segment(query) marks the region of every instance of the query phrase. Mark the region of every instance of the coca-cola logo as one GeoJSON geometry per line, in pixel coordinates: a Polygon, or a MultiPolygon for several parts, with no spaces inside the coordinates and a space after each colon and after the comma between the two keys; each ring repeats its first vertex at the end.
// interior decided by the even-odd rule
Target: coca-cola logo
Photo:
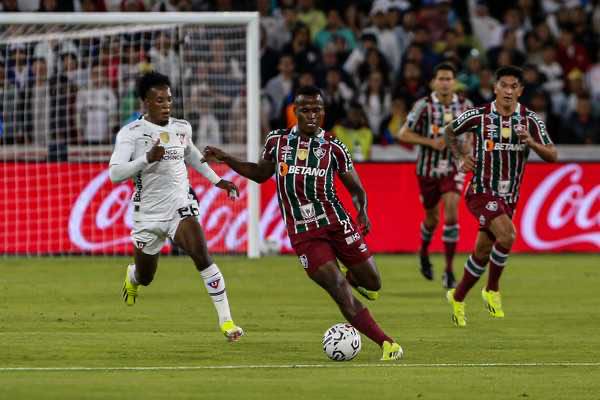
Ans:
{"type": "MultiPolygon", "coordinates": [[[[68,230],[70,241],[81,250],[94,252],[109,251],[115,247],[127,245],[130,241],[129,232],[133,226],[133,209],[131,199],[133,187],[126,183],[112,186],[109,180],[109,174],[106,169],[94,177],[81,192],[73,204],[69,217],[68,230]]],[[[241,190],[235,208],[230,201],[224,200],[225,192],[203,180],[193,185],[199,204],[199,220],[204,229],[208,248],[213,251],[217,243],[223,243],[224,251],[239,252],[244,250],[247,240],[247,231],[248,211],[246,206],[247,196],[247,182],[233,171],[229,170],[221,176],[236,183],[241,190]]],[[[287,250],[291,248],[285,225],[280,215],[276,193],[273,194],[260,216],[259,226],[261,238],[268,237],[270,243],[276,242],[281,250],[287,250]]]]}
{"type": "Polygon", "coordinates": [[[550,173],[536,188],[525,205],[521,222],[521,232],[528,245],[537,250],[548,250],[576,244],[591,244],[600,249],[600,184],[587,189],[581,183],[584,171],[580,165],[574,164],[567,164],[550,173]]]}

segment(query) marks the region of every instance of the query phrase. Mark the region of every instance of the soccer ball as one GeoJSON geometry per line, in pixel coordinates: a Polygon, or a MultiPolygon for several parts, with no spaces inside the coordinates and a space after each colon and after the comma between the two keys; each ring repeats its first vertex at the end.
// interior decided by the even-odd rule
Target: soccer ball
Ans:
{"type": "Polygon", "coordinates": [[[359,332],[351,325],[347,323],[338,323],[330,328],[324,333],[323,340],[323,350],[331,360],[340,361],[350,361],[361,351],[361,337],[359,332]]]}

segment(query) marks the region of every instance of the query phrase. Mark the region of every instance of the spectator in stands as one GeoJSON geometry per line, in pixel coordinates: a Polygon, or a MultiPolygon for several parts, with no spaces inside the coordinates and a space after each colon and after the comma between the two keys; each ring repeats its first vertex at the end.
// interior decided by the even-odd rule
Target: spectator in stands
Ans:
{"type": "Polygon", "coordinates": [[[445,33],[450,29],[449,22],[448,11],[444,0],[423,0],[421,9],[418,17],[420,25],[424,27],[429,32],[431,44],[443,39],[445,33]]]}
{"type": "Polygon", "coordinates": [[[363,33],[360,38],[359,42],[352,52],[349,55],[343,65],[343,70],[348,74],[356,79],[357,73],[358,75],[359,68],[365,61],[367,52],[372,49],[378,49],[377,42],[377,37],[372,33],[363,33]]]}
{"type": "Polygon", "coordinates": [[[276,31],[270,31],[267,27],[268,40],[273,49],[278,51],[282,51],[283,47],[291,41],[293,31],[299,22],[297,8],[292,4],[287,4],[283,1],[279,10],[280,17],[274,16],[280,21],[273,27],[277,29],[276,31]]]}
{"type": "Polygon", "coordinates": [[[506,30],[501,45],[493,48],[488,51],[487,58],[492,69],[496,69],[501,66],[514,65],[523,65],[525,58],[524,54],[517,47],[517,32],[512,30],[506,30]]]}
{"type": "Polygon", "coordinates": [[[298,0],[298,19],[310,29],[310,40],[314,41],[318,32],[322,30],[327,24],[327,20],[324,13],[320,10],[316,8],[315,9],[314,0],[298,0]]]}
{"type": "Polygon", "coordinates": [[[364,30],[365,33],[371,33],[375,35],[377,39],[378,48],[385,57],[391,71],[395,73],[400,68],[401,56],[400,49],[396,41],[396,35],[395,33],[388,24],[388,20],[386,16],[389,7],[389,3],[385,0],[376,0],[373,4],[370,13],[371,25],[364,30]]]}
{"type": "Polygon", "coordinates": [[[423,25],[418,25],[415,29],[412,42],[407,52],[406,59],[410,60],[409,54],[412,47],[416,46],[420,48],[423,55],[421,63],[422,74],[428,81],[431,77],[434,66],[441,62],[441,57],[433,51],[433,44],[430,33],[423,25]]]}
{"type": "Polygon", "coordinates": [[[120,10],[122,12],[141,12],[146,11],[145,3],[141,0],[123,0],[121,1],[120,10]]]}
{"type": "MultiPolygon", "coordinates": [[[[273,3],[269,0],[256,0],[257,9],[260,14],[261,38],[261,48],[263,40],[265,46],[274,50],[280,50],[287,41],[289,41],[290,37],[286,38],[282,38],[282,33],[286,32],[286,25],[280,9],[276,9],[274,13],[271,7],[273,3]]],[[[267,82],[264,80],[263,84],[267,82]]]]}
{"type": "Polygon", "coordinates": [[[28,63],[27,54],[27,49],[25,45],[21,43],[10,44],[10,53],[11,57],[9,67],[7,73],[7,79],[16,85],[18,89],[24,89],[27,82],[31,80],[31,71],[28,63]]]}
{"type": "MultiPolygon", "coordinates": [[[[412,39],[412,29],[414,29],[414,25],[404,26],[403,21],[411,22],[413,20],[416,25],[416,17],[412,20],[410,19],[410,14],[407,18],[403,18],[409,13],[405,13],[410,9],[410,3],[405,0],[396,0],[389,3],[386,14],[387,24],[394,33],[396,38],[396,42],[399,50],[400,58],[401,60],[412,39]]],[[[415,15],[413,11],[411,15],[415,15]]]]}
{"type": "Polygon", "coordinates": [[[108,84],[105,68],[97,62],[92,65],[90,73],[90,81],[87,87],[81,88],[77,94],[76,107],[77,120],[78,142],[84,144],[106,144],[110,143],[112,136],[118,129],[117,98],[108,84]]]}
{"type": "Polygon", "coordinates": [[[311,42],[309,28],[303,24],[298,24],[293,30],[292,41],[285,46],[281,52],[290,54],[294,57],[295,71],[300,72],[308,71],[313,72],[317,66],[320,60],[320,51],[311,42]]]}
{"type": "Polygon", "coordinates": [[[406,121],[408,114],[407,100],[403,97],[394,97],[392,100],[391,113],[383,119],[376,139],[375,140],[376,143],[385,144],[399,143],[398,136],[401,128],[406,121]]]}
{"type": "Polygon", "coordinates": [[[551,103],[548,95],[542,90],[537,90],[532,96],[528,107],[538,115],[541,120],[545,122],[546,130],[550,135],[554,143],[561,143],[565,139],[561,137],[561,123],[559,118],[552,111],[551,103]]]}
{"type": "Polygon", "coordinates": [[[361,87],[368,79],[371,74],[375,72],[379,72],[383,78],[385,85],[389,85],[390,79],[390,70],[386,59],[378,49],[374,49],[367,50],[364,62],[359,67],[357,73],[355,76],[355,87],[361,87]]]}
{"type": "MultiPolygon", "coordinates": [[[[587,82],[592,98],[592,102],[600,106],[600,49],[599,49],[596,57],[596,61],[591,67],[587,73],[586,77],[587,82]]],[[[595,112],[596,116],[600,111],[600,110],[596,109],[595,112]]],[[[600,11],[600,4],[598,8],[600,11]]]]}
{"type": "Polygon", "coordinates": [[[521,96],[518,101],[530,108],[531,100],[534,93],[540,89],[542,85],[543,78],[535,65],[531,64],[525,64],[523,67],[523,91],[521,96]]]}
{"type": "Polygon", "coordinates": [[[540,65],[544,59],[543,55],[544,51],[543,45],[534,31],[530,31],[525,34],[524,41],[525,39],[526,57],[526,62],[530,64],[536,65],[540,65]]]}
{"type": "Polygon", "coordinates": [[[514,33],[515,49],[522,53],[526,52],[525,51],[525,28],[523,24],[521,12],[518,8],[511,8],[513,7],[507,9],[504,13],[503,20],[503,34],[505,37],[508,31],[514,33]]]}
{"type": "Polygon", "coordinates": [[[272,78],[276,76],[278,72],[277,70],[280,54],[278,51],[270,47],[267,37],[267,31],[261,23],[260,32],[260,64],[261,84],[261,88],[264,88],[267,82],[272,78]]]}
{"type": "Polygon", "coordinates": [[[332,131],[334,135],[344,143],[347,147],[352,156],[353,160],[359,162],[369,160],[371,149],[373,142],[373,133],[370,128],[365,113],[360,104],[356,102],[352,102],[349,106],[347,117],[341,122],[335,125],[332,131]]]}
{"type": "Polygon", "coordinates": [[[445,33],[442,41],[436,43],[436,52],[441,55],[441,58],[450,62],[458,68],[461,68],[464,60],[470,55],[471,48],[465,44],[459,41],[459,36],[454,29],[448,29],[445,33]]]}
{"type": "Polygon", "coordinates": [[[28,142],[38,146],[46,146],[49,138],[50,106],[51,102],[48,84],[48,77],[46,61],[44,58],[37,58],[32,61],[33,80],[27,91],[28,97],[28,110],[31,115],[32,121],[32,128],[27,137],[28,142]]]}
{"type": "Polygon", "coordinates": [[[351,101],[354,95],[353,91],[342,79],[342,71],[338,68],[332,67],[327,70],[323,93],[323,97],[325,108],[325,120],[322,127],[327,131],[331,130],[335,124],[341,121],[346,115],[347,104],[351,101]]]}
{"type": "Polygon", "coordinates": [[[566,143],[579,144],[600,144],[600,129],[599,131],[600,122],[598,118],[595,118],[592,112],[592,106],[590,97],[586,95],[582,95],[577,98],[575,110],[570,115],[563,127],[563,131],[566,137],[564,141],[566,143]]]}
{"type": "Polygon", "coordinates": [[[499,21],[491,16],[490,17],[488,5],[486,0],[468,0],[470,22],[474,33],[481,45],[483,51],[487,51],[500,45],[501,41],[503,28],[499,21]]]}
{"type": "Polygon", "coordinates": [[[283,53],[280,57],[278,66],[279,74],[270,80],[266,85],[264,91],[267,100],[266,104],[269,110],[268,114],[272,127],[276,127],[280,125],[277,121],[279,120],[283,109],[283,104],[285,99],[292,90],[295,68],[294,59],[292,55],[283,53]]]}
{"type": "Polygon", "coordinates": [[[401,79],[398,80],[393,92],[393,97],[407,96],[409,101],[409,109],[416,100],[417,99],[424,96],[428,93],[428,88],[422,73],[421,67],[419,65],[412,62],[406,62],[402,71],[401,79]]]}
{"type": "MultiPolygon", "coordinates": [[[[173,44],[177,42],[177,33],[173,30],[162,30],[157,32],[153,40],[153,44],[149,51],[150,61],[154,70],[163,73],[169,77],[172,87],[174,97],[178,97],[181,90],[181,75],[182,67],[180,58],[173,44]]],[[[140,74],[139,68],[136,64],[134,68],[136,77],[140,74]]],[[[133,62],[140,61],[134,59],[133,62]]]]}
{"type": "Polygon", "coordinates": [[[567,75],[567,91],[566,91],[563,103],[559,106],[558,110],[562,119],[568,118],[576,110],[578,98],[581,97],[588,97],[589,94],[585,85],[584,74],[579,69],[575,68],[567,75]]]}
{"type": "Polygon", "coordinates": [[[479,51],[476,49],[472,49],[468,57],[467,56],[466,64],[457,77],[458,81],[465,85],[466,92],[470,92],[474,91],[478,89],[480,84],[480,79],[479,75],[483,67],[483,64],[480,55],[479,51]]]}
{"type": "Polygon", "coordinates": [[[359,97],[359,101],[366,113],[370,128],[372,132],[379,132],[380,127],[382,120],[391,112],[391,95],[388,86],[384,84],[384,78],[380,71],[374,71],[369,75],[367,83],[361,89],[359,97]]]}
{"type": "Polygon", "coordinates": [[[2,11],[7,12],[17,12],[21,11],[18,4],[18,0],[3,0],[1,4],[0,3],[1,9],[2,11]]]}
{"type": "Polygon", "coordinates": [[[361,15],[358,10],[357,4],[351,2],[345,6],[343,10],[344,14],[344,21],[347,28],[351,30],[353,34],[355,39],[358,39],[361,35],[362,26],[361,19],[361,15]]]}
{"type": "Polygon", "coordinates": [[[558,42],[557,60],[562,67],[565,74],[569,74],[574,69],[578,69],[579,71],[586,72],[591,65],[588,53],[585,47],[579,43],[575,41],[575,38],[573,30],[568,28],[562,28],[558,42]]]}
{"type": "Polygon", "coordinates": [[[565,97],[564,90],[564,81],[563,70],[560,64],[556,60],[556,49],[552,46],[546,46],[543,51],[543,62],[539,66],[540,73],[543,75],[544,79],[542,86],[543,89],[550,94],[552,101],[552,106],[553,112],[558,113],[565,97]]]}
{"type": "Polygon", "coordinates": [[[345,26],[338,10],[336,9],[330,9],[327,13],[327,24],[322,30],[318,32],[314,40],[315,45],[321,50],[322,50],[337,37],[343,38],[346,44],[347,51],[352,51],[356,46],[356,40],[353,32],[345,26]]]}
{"type": "Polygon", "coordinates": [[[467,97],[473,102],[474,106],[480,106],[483,104],[492,102],[495,98],[494,90],[493,73],[489,68],[483,68],[479,74],[479,87],[475,90],[469,92],[467,97]]]}

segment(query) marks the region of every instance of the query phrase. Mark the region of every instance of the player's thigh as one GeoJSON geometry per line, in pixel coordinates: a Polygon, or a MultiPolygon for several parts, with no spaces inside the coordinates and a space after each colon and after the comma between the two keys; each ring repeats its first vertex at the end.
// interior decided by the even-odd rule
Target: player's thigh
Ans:
{"type": "Polygon", "coordinates": [[[495,238],[486,231],[482,230],[477,233],[474,253],[479,260],[483,260],[488,258],[494,243],[495,243],[495,238]]]}
{"type": "Polygon", "coordinates": [[[460,201],[460,194],[454,191],[450,191],[443,194],[442,198],[444,205],[444,215],[446,223],[450,223],[454,224],[458,219],[458,205],[460,201]]]}
{"type": "Polygon", "coordinates": [[[420,194],[420,199],[423,206],[425,210],[429,210],[437,207],[441,197],[440,184],[439,180],[435,178],[421,177],[417,177],[419,186],[420,194]]]}
{"type": "Polygon", "coordinates": [[[337,267],[337,262],[334,248],[326,236],[310,238],[293,244],[293,248],[297,255],[302,266],[311,278],[317,271],[328,264],[331,264],[337,267]]]}
{"type": "Polygon", "coordinates": [[[156,271],[159,254],[166,240],[166,230],[167,222],[159,221],[151,221],[147,222],[135,222],[131,235],[132,242],[134,246],[134,258],[138,274],[152,277],[156,271]]]}
{"type": "Polygon", "coordinates": [[[176,244],[180,247],[192,258],[198,269],[203,269],[212,264],[212,259],[209,255],[203,230],[200,224],[194,216],[190,216],[179,221],[179,222],[171,235],[176,244]]]}

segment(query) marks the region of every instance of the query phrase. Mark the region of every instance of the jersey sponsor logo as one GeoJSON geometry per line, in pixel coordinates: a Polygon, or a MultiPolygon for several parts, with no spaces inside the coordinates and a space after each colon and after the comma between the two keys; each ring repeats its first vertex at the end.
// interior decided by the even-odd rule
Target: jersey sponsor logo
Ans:
{"type": "Polygon", "coordinates": [[[280,148],[280,156],[282,161],[287,161],[292,159],[292,154],[291,156],[292,151],[292,147],[288,145],[285,145],[280,148]]]}
{"type": "Polygon", "coordinates": [[[311,203],[303,205],[300,206],[301,213],[304,219],[308,220],[314,218],[316,213],[315,210],[314,205],[311,203]]]}
{"type": "Polygon", "coordinates": [[[490,201],[486,204],[485,208],[489,211],[494,212],[498,210],[498,205],[497,201],[490,201]]]}
{"type": "Polygon", "coordinates": [[[285,176],[288,174],[289,168],[288,164],[284,162],[279,162],[278,167],[278,172],[280,176],[285,176]]]}
{"type": "Polygon", "coordinates": [[[173,160],[183,160],[184,158],[183,151],[179,148],[169,148],[171,149],[166,149],[164,154],[162,158],[162,160],[168,161],[173,160]]]}
{"type": "Polygon", "coordinates": [[[491,140],[485,140],[485,150],[488,151],[500,150],[501,151],[524,151],[527,145],[518,143],[519,144],[511,143],[496,143],[491,140]]]}
{"type": "Polygon", "coordinates": [[[307,269],[308,267],[308,261],[307,256],[303,254],[299,256],[299,260],[304,269],[307,269]]]}
{"type": "Polygon", "coordinates": [[[161,143],[169,143],[170,137],[168,132],[163,131],[162,133],[161,131],[159,135],[161,143]]]}
{"type": "Polygon", "coordinates": [[[296,155],[299,160],[306,160],[306,159],[308,155],[308,149],[298,149],[297,153],[296,155]]]}
{"type": "Polygon", "coordinates": [[[314,154],[316,158],[321,159],[325,156],[326,152],[326,150],[321,147],[316,147],[318,148],[313,148],[313,154],[314,154]]]}
{"type": "Polygon", "coordinates": [[[455,125],[460,125],[464,122],[469,118],[475,116],[479,114],[479,110],[475,109],[472,109],[465,112],[458,117],[455,123],[457,124],[455,125]]]}
{"type": "Polygon", "coordinates": [[[290,165],[287,173],[297,175],[302,175],[313,176],[324,177],[326,174],[326,169],[324,169],[313,167],[309,167],[290,165]]]}

